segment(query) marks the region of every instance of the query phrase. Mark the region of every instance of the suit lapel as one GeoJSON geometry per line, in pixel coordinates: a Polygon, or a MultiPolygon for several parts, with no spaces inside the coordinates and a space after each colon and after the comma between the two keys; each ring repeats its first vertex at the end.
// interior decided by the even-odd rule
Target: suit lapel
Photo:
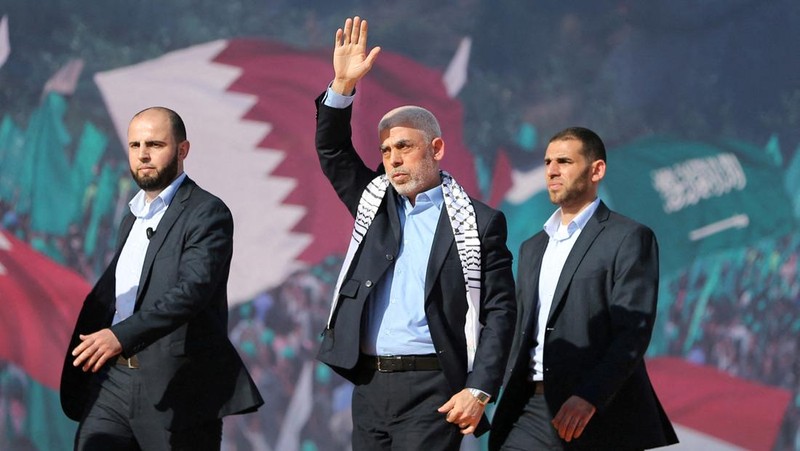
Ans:
{"type": "Polygon", "coordinates": [[[571,282],[572,278],[581,262],[598,235],[605,227],[605,222],[608,218],[609,214],[609,210],[601,201],[592,217],[587,222],[585,227],[581,232],[566,260],[558,281],[549,313],[547,323],[550,324],[553,319],[554,314],[560,307],[563,302],[566,291],[571,282]]]}
{"type": "Polygon", "coordinates": [[[549,240],[547,234],[542,232],[537,240],[532,243],[531,255],[536,259],[532,263],[531,272],[531,276],[523,279],[526,285],[520,288],[519,292],[527,294],[523,300],[523,305],[525,309],[523,319],[525,326],[524,330],[528,331],[531,336],[534,331],[537,316],[538,292],[539,276],[541,269],[544,254],[549,240]]]}
{"type": "Polygon", "coordinates": [[[448,215],[446,206],[442,205],[442,209],[436,229],[432,246],[427,269],[425,283],[425,298],[427,303],[435,281],[454,243],[454,237],[448,215]]]}
{"type": "Polygon", "coordinates": [[[150,276],[151,268],[154,260],[165,240],[169,231],[174,225],[179,217],[185,209],[185,203],[188,199],[195,184],[192,180],[187,177],[179,188],[172,201],[159,222],[155,233],[152,237],[148,246],[139,283],[139,287],[137,295],[136,306],[140,305],[143,290],[150,276]]]}
{"type": "Polygon", "coordinates": [[[120,225],[117,238],[116,249],[115,256],[119,256],[124,245],[135,221],[135,216],[129,211],[125,216],[122,221],[120,225]]]}
{"type": "Polygon", "coordinates": [[[399,205],[398,204],[397,193],[391,185],[387,189],[386,199],[387,205],[387,212],[393,235],[396,243],[400,243],[402,232],[398,210],[399,205]]]}

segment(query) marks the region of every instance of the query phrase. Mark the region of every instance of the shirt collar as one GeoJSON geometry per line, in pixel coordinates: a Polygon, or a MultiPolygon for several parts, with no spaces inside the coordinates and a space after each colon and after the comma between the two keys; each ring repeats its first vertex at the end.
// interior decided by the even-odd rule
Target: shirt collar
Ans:
{"type": "Polygon", "coordinates": [[[153,201],[148,204],[146,201],[146,195],[144,191],[140,190],[129,203],[129,207],[132,214],[138,218],[148,219],[158,212],[168,207],[177,192],[178,187],[181,185],[186,177],[186,172],[179,175],[172,183],[159,193],[153,201]]]}
{"type": "Polygon", "coordinates": [[[564,229],[558,234],[561,224],[562,213],[560,208],[555,211],[545,223],[543,227],[545,231],[551,239],[554,238],[561,240],[571,237],[576,230],[582,230],[596,210],[600,202],[600,198],[595,198],[595,200],[582,209],[575,217],[565,228],[565,236],[562,236],[564,229]]]}
{"type": "Polygon", "coordinates": [[[444,198],[443,194],[442,185],[440,184],[426,191],[419,193],[416,198],[414,207],[412,206],[407,196],[399,195],[401,203],[405,212],[409,212],[417,206],[427,204],[431,204],[440,210],[444,202],[444,198]]]}

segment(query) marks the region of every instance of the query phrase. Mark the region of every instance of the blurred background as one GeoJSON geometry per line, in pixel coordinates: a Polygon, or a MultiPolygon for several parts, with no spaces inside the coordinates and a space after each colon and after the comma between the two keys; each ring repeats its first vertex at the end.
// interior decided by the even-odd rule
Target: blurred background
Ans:
{"type": "MultiPolygon", "coordinates": [[[[545,191],[542,159],[549,136],[568,126],[581,125],[597,131],[607,144],[609,169],[600,196],[613,208],[655,229],[661,248],[661,279],[658,318],[646,362],[656,389],[683,442],[672,449],[737,450],[800,450],[800,278],[797,271],[800,252],[800,3],[792,0],[661,0],[499,1],[478,0],[422,1],[197,0],[76,2],[67,0],[4,0],[0,7],[0,450],[70,450],[76,425],[62,414],[58,398],[60,369],[80,304],[113,255],[117,226],[137,188],[130,178],[124,143],[129,117],[146,106],[166,105],[183,115],[192,145],[185,169],[200,185],[220,196],[232,209],[236,225],[234,259],[230,283],[230,335],[268,402],[258,413],[226,420],[223,438],[225,450],[349,450],[351,386],[314,359],[352,221],[321,174],[314,150],[314,99],[333,77],[330,61],[334,32],[348,16],[359,15],[370,20],[370,44],[384,48],[374,69],[361,84],[354,108],[355,143],[368,164],[379,165],[376,121],[388,109],[411,102],[431,109],[440,119],[449,151],[443,165],[475,196],[504,211],[509,221],[509,247],[516,256],[521,242],[539,230],[554,209],[545,191]]],[[[465,441],[464,449],[484,449],[486,439],[465,441]]]]}

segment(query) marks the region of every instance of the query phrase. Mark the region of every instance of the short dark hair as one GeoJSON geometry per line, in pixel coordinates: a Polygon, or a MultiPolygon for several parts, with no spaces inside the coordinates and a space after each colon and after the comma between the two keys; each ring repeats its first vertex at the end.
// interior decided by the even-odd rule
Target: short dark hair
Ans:
{"type": "Polygon", "coordinates": [[[167,114],[169,119],[173,137],[177,143],[181,143],[187,139],[187,134],[185,125],[182,119],[174,110],[160,106],[155,106],[146,108],[140,111],[133,116],[134,119],[145,112],[152,110],[162,111],[167,114]]]}
{"type": "Polygon", "coordinates": [[[557,133],[550,139],[549,143],[565,140],[575,139],[582,143],[582,154],[591,161],[601,160],[606,162],[606,150],[603,142],[599,136],[592,130],[582,127],[569,127],[557,133]]]}

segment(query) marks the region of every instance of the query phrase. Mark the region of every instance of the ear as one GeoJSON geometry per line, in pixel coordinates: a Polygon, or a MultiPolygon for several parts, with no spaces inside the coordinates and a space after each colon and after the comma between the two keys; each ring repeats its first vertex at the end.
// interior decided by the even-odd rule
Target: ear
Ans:
{"type": "Polygon", "coordinates": [[[602,160],[595,160],[592,164],[592,173],[591,180],[596,183],[603,179],[606,171],[606,162],[602,160]]]}
{"type": "Polygon", "coordinates": [[[433,140],[431,144],[433,149],[433,157],[435,161],[441,161],[444,155],[445,151],[445,143],[441,137],[438,137],[433,140]]]}
{"type": "Polygon", "coordinates": [[[190,147],[190,142],[187,140],[182,141],[178,146],[178,157],[181,161],[185,159],[188,155],[190,147]]]}

